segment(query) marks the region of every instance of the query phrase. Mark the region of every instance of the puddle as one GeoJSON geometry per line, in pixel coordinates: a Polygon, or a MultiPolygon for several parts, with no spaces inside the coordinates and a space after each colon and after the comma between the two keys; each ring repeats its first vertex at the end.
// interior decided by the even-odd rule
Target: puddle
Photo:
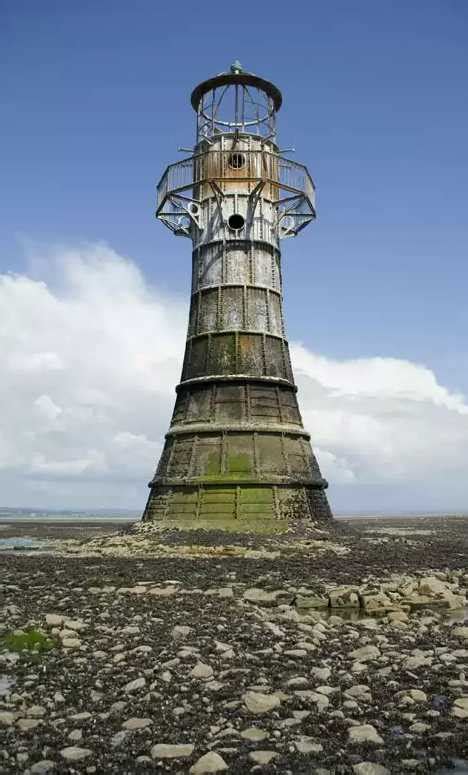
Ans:
{"type": "Polygon", "coordinates": [[[450,762],[450,766],[436,771],[436,775],[467,775],[468,771],[468,760],[454,759],[450,762]]]}
{"type": "MultiPolygon", "coordinates": [[[[332,616],[338,616],[348,622],[353,622],[380,619],[386,616],[388,612],[383,612],[379,613],[378,611],[367,613],[362,608],[325,608],[321,609],[298,609],[299,612],[306,613],[311,610],[315,611],[322,618],[326,620],[332,616]]],[[[434,614],[440,615],[446,623],[463,623],[468,621],[468,607],[455,610],[451,610],[437,606],[433,606],[432,608],[428,605],[424,610],[424,616],[434,614]]],[[[409,617],[414,616],[414,612],[409,612],[409,617]]]]}
{"type": "Polygon", "coordinates": [[[14,679],[10,678],[8,675],[0,674],[0,697],[4,697],[9,694],[15,682],[14,679]]]}
{"type": "Polygon", "coordinates": [[[4,549],[23,550],[33,550],[47,547],[48,543],[47,539],[27,537],[12,537],[8,538],[0,538],[0,551],[4,549]]]}
{"type": "Polygon", "coordinates": [[[415,528],[411,526],[406,527],[401,527],[397,528],[393,527],[381,527],[369,528],[364,531],[365,533],[374,534],[401,536],[416,535],[425,536],[433,534],[435,530],[415,528]]]}

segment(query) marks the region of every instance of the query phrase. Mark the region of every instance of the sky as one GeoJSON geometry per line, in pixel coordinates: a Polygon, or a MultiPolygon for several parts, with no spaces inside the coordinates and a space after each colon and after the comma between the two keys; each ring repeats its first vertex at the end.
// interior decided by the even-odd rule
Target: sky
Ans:
{"type": "Polygon", "coordinates": [[[175,237],[154,220],[155,186],[166,165],[182,157],[177,147],[193,145],[195,122],[188,96],[196,83],[226,69],[237,57],[247,69],[275,82],[284,94],[278,119],[280,146],[296,148],[293,158],[308,165],[317,186],[318,220],[297,238],[283,242],[285,311],[304,420],[330,487],[330,499],[336,512],[468,510],[468,305],[467,216],[468,142],[468,6],[464,0],[298,0],[291,11],[276,2],[211,8],[183,0],[175,6],[147,0],[67,3],[49,0],[0,0],[1,143],[2,199],[0,215],[0,394],[4,411],[0,426],[0,505],[66,508],[142,508],[169,420],[183,352],[190,282],[190,242],[175,237]]]}

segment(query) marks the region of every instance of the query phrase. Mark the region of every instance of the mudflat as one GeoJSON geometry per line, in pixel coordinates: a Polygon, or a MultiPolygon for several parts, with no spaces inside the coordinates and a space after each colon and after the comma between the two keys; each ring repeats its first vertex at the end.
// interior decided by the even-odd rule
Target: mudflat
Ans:
{"type": "Polygon", "coordinates": [[[292,531],[287,535],[244,534],[213,531],[123,529],[122,523],[13,523],[0,525],[0,539],[34,538],[36,551],[6,549],[0,556],[0,773],[21,773],[250,772],[383,775],[402,772],[441,773],[450,765],[468,773],[468,630],[466,594],[468,587],[468,518],[432,518],[339,520],[331,530],[292,531]]]}

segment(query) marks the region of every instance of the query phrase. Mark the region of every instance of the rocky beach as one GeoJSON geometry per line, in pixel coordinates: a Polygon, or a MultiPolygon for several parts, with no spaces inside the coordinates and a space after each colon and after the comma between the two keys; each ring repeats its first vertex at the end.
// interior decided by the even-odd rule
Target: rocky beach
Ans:
{"type": "Polygon", "coordinates": [[[195,531],[162,531],[105,524],[56,526],[2,525],[0,538],[32,536],[39,542],[35,552],[5,548],[0,555],[0,773],[8,773],[240,773],[252,772],[381,775],[388,773],[468,773],[468,621],[466,597],[468,586],[468,518],[342,520],[328,532],[312,529],[277,535],[195,531]]]}

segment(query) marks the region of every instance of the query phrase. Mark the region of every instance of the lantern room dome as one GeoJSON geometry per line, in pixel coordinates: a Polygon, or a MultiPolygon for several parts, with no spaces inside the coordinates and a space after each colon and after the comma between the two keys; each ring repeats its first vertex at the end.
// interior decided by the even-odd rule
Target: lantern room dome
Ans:
{"type": "Polygon", "coordinates": [[[203,96],[209,92],[220,87],[236,85],[249,86],[253,87],[262,91],[272,100],[275,112],[279,110],[282,104],[282,95],[280,90],[271,82],[244,70],[238,61],[235,61],[228,72],[221,73],[213,77],[202,82],[195,87],[191,95],[191,103],[195,111],[198,111],[203,96]]]}

